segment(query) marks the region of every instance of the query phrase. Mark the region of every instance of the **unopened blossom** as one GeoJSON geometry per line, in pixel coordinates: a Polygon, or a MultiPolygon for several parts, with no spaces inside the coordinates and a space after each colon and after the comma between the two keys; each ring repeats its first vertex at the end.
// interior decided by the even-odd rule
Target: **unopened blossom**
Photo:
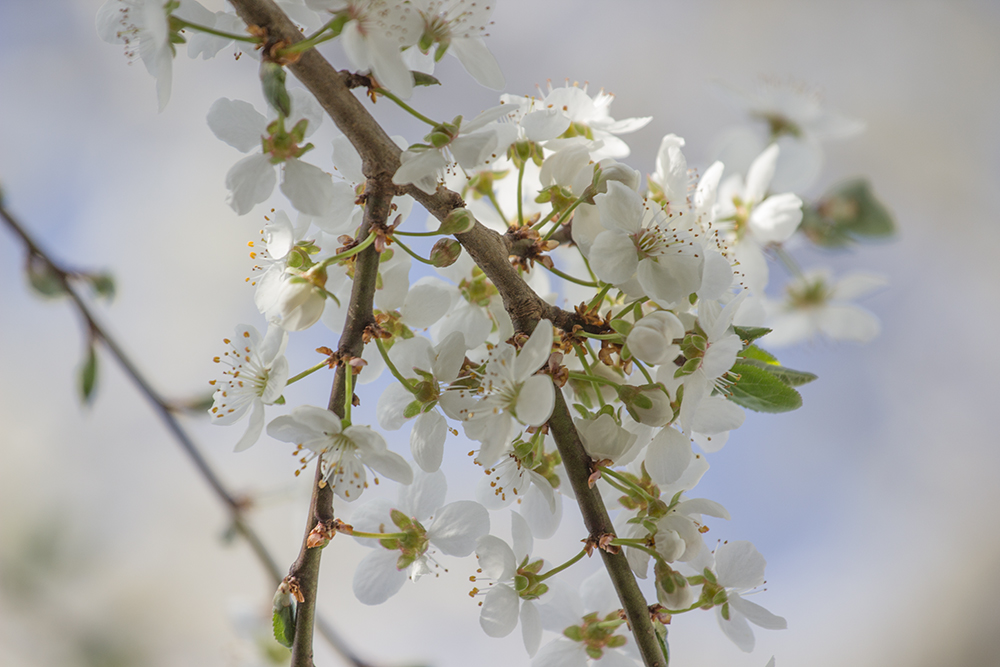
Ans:
{"type": "Polygon", "coordinates": [[[632,354],[643,362],[653,365],[665,364],[674,360],[680,355],[680,347],[673,341],[684,337],[685,333],[684,326],[674,314],[668,311],[654,311],[635,323],[627,338],[628,347],[632,354]]]}
{"type": "Polygon", "coordinates": [[[313,145],[299,145],[300,141],[313,132],[322,120],[322,111],[313,96],[303,89],[292,89],[290,93],[292,114],[289,118],[270,122],[250,104],[246,102],[221,98],[214,103],[207,114],[209,127],[218,138],[244,153],[250,152],[254,147],[262,147],[261,151],[240,160],[227,172],[226,185],[230,192],[230,205],[240,216],[248,213],[254,206],[270,197],[277,181],[276,168],[282,173],[281,190],[297,210],[313,216],[323,216],[331,206],[335,193],[331,176],[317,167],[298,158],[313,145]]]}
{"type": "Polygon", "coordinates": [[[593,419],[586,419],[574,418],[574,423],[579,434],[585,450],[590,457],[596,461],[610,460],[614,464],[620,462],[636,442],[637,436],[627,431],[619,425],[611,415],[604,413],[593,419]]]}
{"type": "Polygon", "coordinates": [[[213,404],[209,411],[214,425],[229,425],[242,418],[249,410],[250,414],[247,430],[235,446],[235,451],[242,451],[250,447],[258,440],[264,426],[264,405],[273,404],[283,393],[289,374],[289,366],[284,354],[288,334],[276,326],[269,327],[265,336],[261,337],[257,329],[248,325],[241,325],[236,328],[234,339],[223,339],[230,349],[214,359],[224,367],[219,378],[211,382],[216,388],[213,397],[213,404]]]}
{"type": "Polygon", "coordinates": [[[323,480],[332,486],[333,491],[343,499],[352,501],[358,498],[367,486],[366,467],[402,484],[409,484],[413,477],[411,468],[402,457],[389,450],[383,437],[369,427],[354,425],[344,427],[340,418],[331,411],[314,406],[304,405],[293,410],[291,414],[277,417],[268,424],[267,431],[270,436],[278,440],[295,444],[304,452],[306,461],[319,457],[323,480]]]}
{"type": "Polygon", "coordinates": [[[397,502],[379,499],[358,507],[352,515],[351,522],[356,531],[394,533],[404,529],[410,538],[397,542],[392,549],[380,541],[357,538],[374,549],[357,567],[353,581],[353,591],[360,602],[369,605],[381,604],[397,593],[407,579],[416,580],[432,572],[437,563],[433,558],[432,548],[446,555],[463,557],[472,554],[480,537],[489,533],[490,521],[488,511],[475,501],[461,500],[446,504],[447,484],[444,474],[439,470],[432,473],[415,471],[412,485],[400,487],[397,502]],[[399,511],[406,520],[405,528],[393,522],[393,511],[399,511]]]}
{"type": "Polygon", "coordinates": [[[868,342],[878,335],[880,328],[879,320],[870,312],[850,302],[885,286],[887,281],[883,277],[862,273],[847,274],[839,280],[834,280],[829,272],[820,270],[807,273],[792,280],[787,286],[784,301],[767,302],[768,314],[767,326],[774,330],[765,337],[768,345],[783,346],[823,336],[836,341],[868,342]]]}

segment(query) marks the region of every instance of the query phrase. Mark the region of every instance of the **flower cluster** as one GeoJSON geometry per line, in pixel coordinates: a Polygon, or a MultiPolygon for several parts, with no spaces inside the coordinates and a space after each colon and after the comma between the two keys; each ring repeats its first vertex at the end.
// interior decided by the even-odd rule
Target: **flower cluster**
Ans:
{"type": "MultiPolygon", "coordinates": [[[[432,121],[404,104],[416,81],[412,72],[451,51],[481,84],[501,89],[504,79],[483,41],[494,4],[449,0],[306,0],[304,23],[322,23],[315,40],[339,38],[353,67],[370,74],[370,94],[385,96],[430,125],[420,142],[395,141],[403,151],[395,174],[391,220],[368,220],[368,186],[359,153],[343,136],[312,154],[332,156],[327,169],[302,161],[322,116],[318,102],[302,88],[283,95],[283,77],[265,83],[270,116],[239,100],[219,99],[208,112],[208,126],[220,139],[247,154],[225,177],[232,207],[242,216],[271,198],[280,172],[281,192],[298,212],[296,222],[280,209],[269,214],[251,253],[255,304],[269,327],[265,336],[243,325],[228,344],[211,411],[217,424],[231,424],[249,411],[251,424],[236,449],[252,446],[264,429],[264,408],[288,410],[267,423],[269,437],[292,446],[303,467],[313,461],[341,503],[355,503],[378,474],[400,484],[396,501],[365,498],[341,529],[373,549],[354,572],[354,593],[365,604],[382,604],[409,581],[438,571],[438,556],[479,558],[472,598],[481,598],[481,625],[490,637],[507,636],[520,624],[524,645],[536,665],[633,664],[638,655],[603,571],[572,592],[558,575],[597,549],[623,554],[664,623],[673,615],[713,609],[726,636],[746,652],[755,645],[749,623],[776,630],[786,622],[745,597],[763,583],[764,559],[749,542],[722,542],[714,551],[704,542],[711,523],[731,516],[720,503],[693,494],[709,463],[750,411],[784,412],[802,405],[798,388],[816,376],[785,367],[766,349],[823,335],[834,340],[868,341],[879,329],[874,316],[850,302],[882,285],[877,277],[857,273],[837,280],[824,270],[802,270],[791,254],[796,244],[868,234],[862,214],[878,208],[855,189],[843,189],[814,205],[774,184],[781,154],[822,120],[804,114],[755,156],[744,176],[718,160],[699,173],[688,165],[683,137],[666,134],[647,178],[623,162],[631,150],[622,137],[649,124],[650,118],[613,119],[612,95],[573,85],[549,87],[535,96],[501,95],[496,106],[466,120],[432,121]],[[324,361],[291,378],[284,352],[290,334],[321,324],[340,335],[359,287],[375,288],[360,358],[323,348],[324,361]],[[560,565],[533,554],[534,540],[551,538],[581,481],[601,494],[614,519],[615,534],[585,536],[582,552],[560,565]],[[488,278],[501,266],[475,263],[456,239],[481,224],[503,234],[502,266],[538,298],[531,316],[488,278]],[[337,365],[345,391],[334,411],[302,403],[284,408],[288,387],[312,372],[337,365]],[[461,194],[465,206],[451,211],[434,233],[413,224],[411,193],[433,195],[443,187],[461,194]],[[354,388],[380,379],[385,387],[376,403],[376,426],[353,423],[354,388]],[[446,474],[463,466],[482,475],[474,497],[445,504],[446,474]],[[590,461],[584,480],[571,479],[562,457],[575,445],[590,461]],[[490,514],[513,506],[510,542],[490,532],[490,514]],[[357,285],[361,252],[379,255],[373,285],[357,285]],[[472,445],[472,463],[457,458],[459,430],[472,445]],[[383,435],[409,427],[409,448],[383,435]],[[772,286],[774,262],[783,265],[784,287],[772,286]],[[543,647],[543,628],[561,635],[543,647]],[[411,280],[415,260],[425,267],[411,280]]],[[[172,2],[162,6],[113,0],[100,11],[102,35],[138,40],[141,55],[163,88],[178,28],[198,28],[172,2]],[[114,22],[130,26],[111,34],[114,22]]],[[[228,14],[201,16],[217,41],[228,14]]],[[[195,54],[211,55],[219,44],[198,43],[195,54]]]]}

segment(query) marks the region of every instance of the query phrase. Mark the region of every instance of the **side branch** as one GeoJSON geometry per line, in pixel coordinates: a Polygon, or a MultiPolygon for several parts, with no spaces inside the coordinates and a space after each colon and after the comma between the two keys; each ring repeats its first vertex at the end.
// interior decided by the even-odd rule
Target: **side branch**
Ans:
{"type": "MultiPolygon", "coordinates": [[[[326,524],[334,519],[332,488],[322,482],[321,459],[317,466],[305,533],[298,558],[289,570],[289,576],[296,579],[304,600],[297,605],[295,631],[292,647],[291,667],[313,667],[313,629],[316,612],[316,602],[322,549],[308,546],[309,535],[318,523],[326,524]]],[[[380,256],[372,244],[356,256],[355,273],[346,321],[338,346],[342,358],[361,357],[364,346],[363,338],[366,327],[374,323],[373,304],[380,256]]],[[[384,175],[369,179],[365,212],[358,239],[364,239],[372,227],[384,225],[391,212],[394,188],[389,177],[384,175]]],[[[345,375],[352,368],[347,362],[338,366],[327,408],[343,419],[345,413],[346,388],[345,375]]]]}

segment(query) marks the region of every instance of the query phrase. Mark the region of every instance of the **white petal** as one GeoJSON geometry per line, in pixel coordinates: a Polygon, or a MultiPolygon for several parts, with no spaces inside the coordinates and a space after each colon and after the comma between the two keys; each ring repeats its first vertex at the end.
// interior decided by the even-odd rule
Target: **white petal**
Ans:
{"type": "Polygon", "coordinates": [[[230,191],[230,205],[240,216],[250,212],[255,205],[266,200],[271,194],[277,181],[274,167],[263,154],[256,154],[244,158],[237,162],[229,171],[226,176],[226,186],[230,191]]]}
{"type": "Polygon", "coordinates": [[[538,610],[533,601],[522,601],[519,615],[522,632],[522,637],[525,648],[529,656],[533,656],[537,653],[542,637],[542,628],[538,610]]]}
{"type": "Polygon", "coordinates": [[[687,468],[693,455],[689,439],[672,427],[664,427],[654,438],[649,446],[645,461],[646,470],[656,483],[662,485],[672,484],[678,480],[687,468]]]}
{"type": "Polygon", "coordinates": [[[636,274],[645,293],[662,305],[667,305],[681,302],[700,289],[702,279],[704,259],[703,253],[698,253],[697,257],[693,255],[668,253],[655,258],[647,258],[638,262],[636,274]]]}
{"type": "Polygon", "coordinates": [[[256,110],[251,103],[240,100],[232,100],[225,98],[219,98],[210,108],[207,116],[208,126],[219,139],[245,153],[261,145],[262,136],[267,124],[265,117],[256,110]]]}
{"type": "Polygon", "coordinates": [[[616,230],[629,234],[634,234],[640,230],[644,212],[642,199],[637,193],[618,181],[610,181],[607,185],[607,193],[598,195],[594,199],[594,203],[599,208],[602,224],[609,230],[616,230]]]}
{"type": "Polygon", "coordinates": [[[525,519],[520,515],[511,511],[511,521],[512,543],[513,553],[518,564],[531,554],[533,546],[533,540],[531,531],[525,519]]]}
{"type": "Polygon", "coordinates": [[[398,592],[407,579],[407,572],[395,569],[400,552],[379,548],[363,559],[356,569],[352,586],[355,595],[360,602],[367,605],[377,605],[386,601],[398,592]]]}
{"type": "Polygon", "coordinates": [[[477,540],[476,550],[479,566],[484,577],[500,581],[511,580],[516,572],[518,565],[511,547],[500,538],[490,535],[484,535],[477,540]]]}
{"type": "Polygon", "coordinates": [[[442,463],[444,447],[447,433],[447,422],[443,416],[434,409],[418,416],[412,428],[410,440],[411,450],[415,461],[424,471],[433,472],[439,469],[442,463]]]}
{"type": "Polygon", "coordinates": [[[399,487],[399,508],[410,516],[417,518],[421,522],[425,521],[444,505],[447,492],[447,481],[443,472],[439,471],[428,473],[421,471],[416,471],[413,483],[406,487],[399,487]]]}
{"type": "Polygon", "coordinates": [[[741,590],[747,590],[760,585],[764,582],[765,560],[752,543],[745,541],[730,541],[719,546],[716,551],[716,571],[720,585],[741,590]]]}
{"type": "Polygon", "coordinates": [[[776,615],[759,605],[743,598],[736,593],[729,593],[730,606],[746,616],[747,620],[762,628],[769,629],[787,629],[787,621],[782,617],[776,615]]]}
{"type": "Polygon", "coordinates": [[[725,635],[739,648],[743,651],[748,653],[752,651],[755,645],[755,640],[753,632],[744,616],[730,608],[730,620],[725,620],[721,614],[721,607],[716,607],[716,616],[720,627],[725,635]]]}
{"type": "Polygon", "coordinates": [[[553,327],[548,319],[539,321],[529,339],[518,354],[514,366],[514,382],[522,382],[540,368],[549,358],[552,349],[553,327]]]}
{"type": "Polygon", "coordinates": [[[868,311],[852,304],[830,304],[817,313],[817,322],[821,331],[833,339],[867,343],[876,337],[880,331],[880,324],[878,319],[868,311]]]}
{"type": "Polygon", "coordinates": [[[358,453],[363,462],[376,472],[402,484],[411,484],[413,477],[412,469],[403,457],[391,451],[370,451],[364,452],[359,449],[358,453]]]}
{"type": "Polygon", "coordinates": [[[552,537],[560,524],[563,510],[562,505],[562,495],[555,492],[549,484],[550,493],[546,493],[543,486],[532,484],[523,496],[519,511],[530,527],[533,535],[541,539],[547,539],[552,537]]]}
{"type": "Polygon", "coordinates": [[[888,282],[885,277],[879,275],[864,273],[852,273],[843,277],[833,286],[831,298],[838,300],[853,300],[865,296],[886,286],[888,282]]]}
{"type": "Polygon", "coordinates": [[[582,644],[559,638],[549,643],[538,652],[531,662],[532,667],[586,667],[588,660],[582,644]]]}
{"type": "Polygon", "coordinates": [[[747,181],[744,192],[744,203],[760,203],[766,194],[774,175],[775,167],[779,152],[777,144],[771,144],[752,163],[747,173],[747,181]]]}
{"type": "Polygon", "coordinates": [[[306,214],[316,216],[322,216],[330,209],[334,196],[334,190],[332,177],[321,169],[295,158],[289,158],[284,164],[281,189],[296,209],[306,214]]]}
{"type": "Polygon", "coordinates": [[[802,201],[796,195],[789,193],[770,196],[763,202],[755,207],[751,213],[748,225],[757,241],[765,245],[771,243],[782,243],[789,239],[798,227],[802,220],[802,201]]]}
{"type": "Polygon", "coordinates": [[[506,636],[512,632],[517,625],[520,602],[519,596],[511,587],[501,584],[493,586],[486,595],[481,609],[480,624],[488,636],[497,638],[506,636]]]}
{"type": "Polygon", "coordinates": [[[727,510],[720,504],[714,501],[704,498],[697,498],[680,502],[675,508],[678,513],[687,515],[706,514],[714,517],[728,520],[731,518],[727,510]]]}
{"type": "Polygon", "coordinates": [[[617,285],[624,283],[635,275],[639,264],[636,247],[632,238],[622,231],[604,231],[595,238],[591,246],[589,254],[591,265],[595,273],[601,280],[617,285]]]}
{"type": "Polygon", "coordinates": [[[404,61],[400,52],[398,43],[393,39],[374,37],[368,37],[369,53],[372,71],[380,84],[404,99],[411,97],[413,87],[413,78],[404,61]]]}
{"type": "Polygon", "coordinates": [[[519,420],[526,425],[539,426],[545,423],[551,417],[554,407],[555,389],[550,375],[535,375],[528,378],[522,385],[517,400],[516,412],[519,420]]]}
{"type": "Polygon", "coordinates": [[[441,508],[433,522],[428,529],[427,536],[432,544],[447,555],[464,556],[471,554],[479,537],[489,532],[490,519],[488,511],[481,505],[473,501],[456,501],[441,508]]]}
{"type": "Polygon", "coordinates": [[[260,439],[260,435],[264,428],[264,402],[258,398],[253,401],[253,406],[250,411],[250,422],[247,426],[246,432],[233,449],[234,452],[241,452],[249,448],[260,439]]]}
{"type": "Polygon", "coordinates": [[[404,410],[414,399],[414,394],[397,382],[393,382],[379,397],[376,409],[377,420],[382,429],[397,430],[403,426],[407,420],[404,416],[404,410]]]}
{"type": "Polygon", "coordinates": [[[481,37],[476,36],[463,39],[453,39],[448,51],[454,54],[473,78],[482,85],[493,90],[502,90],[505,84],[505,80],[498,64],[481,37]]]}
{"type": "MultiPolygon", "coordinates": [[[[524,130],[527,137],[532,140],[538,142],[555,138],[567,130],[571,122],[570,118],[557,109],[540,109],[526,114],[521,121],[520,125],[524,130]]],[[[573,151],[571,147],[561,152],[566,153],[573,151]]],[[[578,165],[578,169],[586,164],[578,165]]],[[[589,154],[586,159],[589,163],[589,154]]]]}
{"type": "Polygon", "coordinates": [[[451,293],[438,284],[425,282],[414,284],[407,293],[401,309],[402,320],[410,327],[416,329],[424,329],[434,324],[446,314],[451,305],[451,293]]]}

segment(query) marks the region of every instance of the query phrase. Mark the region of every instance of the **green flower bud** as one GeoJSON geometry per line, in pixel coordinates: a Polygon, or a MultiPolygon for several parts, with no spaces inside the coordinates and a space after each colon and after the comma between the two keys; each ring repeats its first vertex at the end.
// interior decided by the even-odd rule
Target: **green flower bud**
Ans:
{"type": "Polygon", "coordinates": [[[440,268],[449,266],[455,263],[460,255],[462,249],[460,243],[456,240],[452,238],[443,238],[436,242],[431,251],[430,256],[430,260],[433,266],[440,268]]]}
{"type": "Polygon", "coordinates": [[[458,208],[452,210],[441,224],[437,232],[441,234],[445,234],[450,235],[463,233],[472,230],[475,225],[476,221],[472,213],[465,208],[458,208]]]}

